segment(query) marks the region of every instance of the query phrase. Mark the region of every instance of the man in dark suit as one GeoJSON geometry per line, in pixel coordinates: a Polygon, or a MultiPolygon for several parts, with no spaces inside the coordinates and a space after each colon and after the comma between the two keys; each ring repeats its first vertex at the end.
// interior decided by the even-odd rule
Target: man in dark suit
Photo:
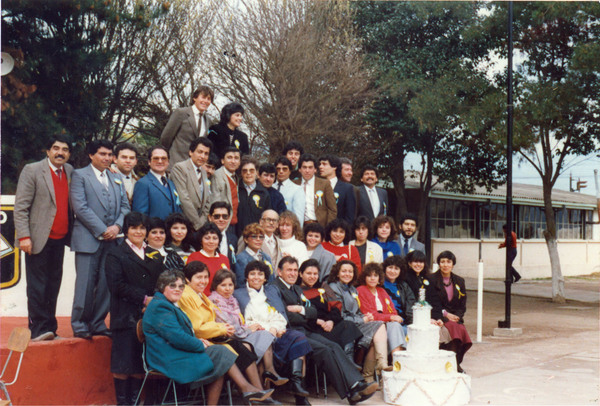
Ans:
{"type": "Polygon", "coordinates": [[[61,136],[53,136],[47,141],[47,158],[38,162],[26,165],[20,175],[17,187],[14,209],[14,220],[16,232],[15,246],[25,253],[28,315],[29,327],[34,341],[51,340],[55,338],[57,323],[55,315],[58,296],[62,278],[65,246],[69,241],[69,230],[72,219],[72,215],[69,205],[69,183],[74,168],[67,163],[70,156],[70,147],[68,141],[61,136]]]}
{"type": "Polygon", "coordinates": [[[183,212],[197,232],[206,222],[209,207],[210,185],[204,166],[210,155],[212,148],[212,143],[208,138],[200,137],[191,142],[189,149],[189,159],[178,163],[173,167],[170,177],[173,181],[177,189],[183,212]]]}
{"type": "Polygon", "coordinates": [[[157,217],[164,220],[171,213],[181,213],[180,202],[175,185],[171,180],[167,178],[166,173],[169,163],[169,156],[167,150],[161,146],[153,146],[148,153],[148,161],[150,168],[150,172],[135,183],[132,205],[132,210],[138,212],[142,213],[150,217],[157,217]]]}
{"type": "Polygon", "coordinates": [[[258,180],[262,185],[269,193],[273,210],[280,214],[287,210],[287,207],[283,195],[276,189],[273,186],[276,176],[276,170],[274,165],[269,163],[264,163],[258,168],[259,175],[258,180]]]}
{"type": "Polygon", "coordinates": [[[192,102],[191,106],[177,109],[172,113],[161,135],[160,144],[167,148],[170,154],[171,160],[171,166],[188,158],[188,151],[190,143],[199,136],[207,137],[209,127],[213,124],[206,113],[214,98],[214,92],[209,86],[201,86],[192,94],[192,102]]]}
{"type": "Polygon", "coordinates": [[[124,216],[130,211],[127,195],[122,181],[108,169],[112,161],[112,144],[106,139],[91,141],[87,146],[87,151],[91,164],[73,172],[69,193],[75,218],[71,241],[71,250],[75,252],[76,278],[71,323],[75,337],[89,338],[93,335],[109,335],[104,320],[109,310],[109,296],[104,269],[104,261],[107,251],[116,245],[122,228],[124,216]]]}
{"type": "Polygon", "coordinates": [[[299,163],[301,179],[293,182],[302,186],[305,192],[306,199],[305,216],[304,223],[318,222],[324,227],[337,217],[337,207],[334,192],[329,181],[316,177],[317,167],[317,160],[315,156],[311,154],[305,154],[300,157],[299,163]]]}
{"type": "Polygon", "coordinates": [[[320,176],[328,180],[330,183],[333,190],[336,201],[337,211],[337,218],[343,219],[349,224],[353,224],[356,210],[356,202],[353,185],[340,180],[341,172],[341,160],[336,156],[329,154],[319,158],[319,168],[320,176]]]}
{"type": "Polygon", "coordinates": [[[236,263],[236,254],[238,239],[232,227],[229,227],[229,223],[231,216],[231,206],[226,202],[220,201],[212,203],[209,209],[208,221],[216,224],[222,235],[221,242],[219,246],[219,253],[227,256],[232,267],[236,263]]]}
{"type": "Polygon", "coordinates": [[[240,182],[238,190],[239,203],[238,212],[238,221],[236,225],[236,235],[240,237],[246,225],[259,222],[262,214],[266,209],[271,209],[271,201],[268,191],[257,180],[257,161],[250,157],[246,156],[242,159],[241,166],[242,183],[240,182]]]}
{"type": "Polygon", "coordinates": [[[375,186],[378,180],[378,170],[373,166],[368,165],[363,168],[361,179],[363,185],[359,187],[359,203],[358,216],[366,216],[371,222],[376,217],[383,215],[387,215],[388,211],[388,195],[386,190],[375,186]]]}
{"type": "Polygon", "coordinates": [[[417,225],[417,216],[411,213],[407,213],[401,218],[400,223],[400,234],[398,240],[401,250],[402,256],[406,256],[410,252],[416,250],[425,253],[425,248],[424,244],[418,241],[416,237],[417,225]]]}
{"type": "Polygon", "coordinates": [[[351,404],[368,399],[378,389],[378,383],[369,384],[364,381],[362,376],[352,364],[340,346],[319,334],[314,333],[306,327],[308,322],[317,318],[317,311],[304,296],[301,288],[295,284],[298,278],[298,262],[294,257],[286,256],[279,262],[277,271],[278,276],[271,284],[280,290],[282,300],[286,308],[286,314],[291,328],[298,330],[305,334],[313,350],[313,360],[323,371],[342,399],[347,397],[351,404]]]}

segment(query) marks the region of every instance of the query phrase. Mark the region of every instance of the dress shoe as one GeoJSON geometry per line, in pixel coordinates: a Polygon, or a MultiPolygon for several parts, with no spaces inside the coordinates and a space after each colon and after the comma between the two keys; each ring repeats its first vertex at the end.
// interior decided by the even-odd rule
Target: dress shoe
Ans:
{"type": "Polygon", "coordinates": [[[285,384],[290,380],[287,378],[285,378],[278,375],[269,371],[264,371],[262,375],[263,381],[265,382],[265,386],[268,383],[272,383],[276,386],[280,386],[285,384]]]}
{"type": "Polygon", "coordinates": [[[274,391],[274,389],[267,389],[265,390],[253,392],[245,392],[243,393],[243,397],[246,402],[258,401],[262,401],[270,397],[274,391]]]}
{"type": "Polygon", "coordinates": [[[361,402],[371,397],[377,390],[379,385],[375,382],[368,383],[364,381],[359,381],[352,387],[349,395],[348,400],[350,404],[356,404],[357,402],[361,402]]]}
{"type": "Polygon", "coordinates": [[[36,337],[31,340],[31,341],[35,342],[44,341],[49,341],[54,339],[55,338],[55,334],[52,332],[48,331],[48,332],[43,333],[36,337]]]}
{"type": "Polygon", "coordinates": [[[76,332],[74,333],[74,337],[79,338],[90,340],[92,339],[92,334],[86,331],[82,332],[76,332]]]}
{"type": "Polygon", "coordinates": [[[514,282],[512,283],[516,283],[521,279],[521,275],[517,273],[515,277],[514,275],[514,282]]]}
{"type": "Polygon", "coordinates": [[[108,330],[101,330],[103,331],[98,331],[93,333],[94,336],[105,336],[110,338],[112,335],[110,331],[108,330]]]}
{"type": "Polygon", "coordinates": [[[295,398],[295,405],[300,406],[311,406],[311,404],[308,399],[307,397],[300,396],[296,395],[295,398]]]}
{"type": "Polygon", "coordinates": [[[465,372],[461,366],[459,365],[457,365],[457,372],[460,373],[465,373],[465,372]]]}

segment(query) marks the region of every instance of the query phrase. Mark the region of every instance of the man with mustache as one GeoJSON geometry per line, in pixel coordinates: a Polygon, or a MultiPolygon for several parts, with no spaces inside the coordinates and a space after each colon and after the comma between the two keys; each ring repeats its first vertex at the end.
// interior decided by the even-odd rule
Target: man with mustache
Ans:
{"type": "Polygon", "coordinates": [[[363,185],[359,187],[359,203],[358,216],[366,216],[371,222],[376,217],[380,215],[387,215],[388,211],[388,195],[386,190],[375,186],[378,180],[378,174],[377,169],[373,166],[368,165],[363,168],[362,172],[361,181],[363,185]]]}
{"type": "Polygon", "coordinates": [[[47,157],[40,161],[26,165],[20,175],[15,199],[14,218],[16,233],[15,245],[25,254],[29,326],[34,341],[51,340],[55,338],[57,327],[55,312],[62,277],[65,246],[69,243],[69,232],[72,215],[69,203],[69,184],[73,168],[68,162],[70,155],[70,147],[68,141],[63,136],[55,136],[50,138],[47,144],[47,157]]]}

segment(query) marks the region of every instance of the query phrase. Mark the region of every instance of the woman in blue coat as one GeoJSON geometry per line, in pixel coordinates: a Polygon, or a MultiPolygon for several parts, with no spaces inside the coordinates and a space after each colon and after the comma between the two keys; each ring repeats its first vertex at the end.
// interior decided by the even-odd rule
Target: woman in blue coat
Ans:
{"type": "Polygon", "coordinates": [[[197,339],[194,335],[189,318],[178,308],[177,303],[181,297],[185,284],[185,277],[181,271],[169,270],[162,273],[158,279],[157,286],[157,292],[147,307],[143,320],[143,328],[146,339],[146,358],[149,366],[181,384],[190,383],[201,379],[205,381],[215,380],[208,386],[207,395],[207,405],[217,405],[223,382],[223,376],[226,372],[239,388],[246,402],[259,402],[264,401],[271,396],[273,389],[262,391],[250,384],[244,377],[235,364],[236,355],[223,346],[212,345],[206,340],[197,339]]]}

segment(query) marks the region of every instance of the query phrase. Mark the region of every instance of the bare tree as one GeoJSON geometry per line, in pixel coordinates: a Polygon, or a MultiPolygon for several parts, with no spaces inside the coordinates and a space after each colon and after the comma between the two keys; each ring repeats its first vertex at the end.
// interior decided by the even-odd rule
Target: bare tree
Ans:
{"type": "Polygon", "coordinates": [[[265,0],[243,1],[238,6],[227,8],[221,17],[222,25],[218,31],[218,44],[213,55],[213,81],[225,96],[246,106],[250,116],[247,124],[251,131],[251,142],[255,151],[267,147],[271,157],[277,156],[286,142],[293,139],[302,142],[307,149],[314,151],[349,151],[356,143],[356,137],[363,133],[365,108],[373,96],[369,83],[369,73],[364,67],[358,41],[354,33],[350,12],[346,2],[265,0]]]}

